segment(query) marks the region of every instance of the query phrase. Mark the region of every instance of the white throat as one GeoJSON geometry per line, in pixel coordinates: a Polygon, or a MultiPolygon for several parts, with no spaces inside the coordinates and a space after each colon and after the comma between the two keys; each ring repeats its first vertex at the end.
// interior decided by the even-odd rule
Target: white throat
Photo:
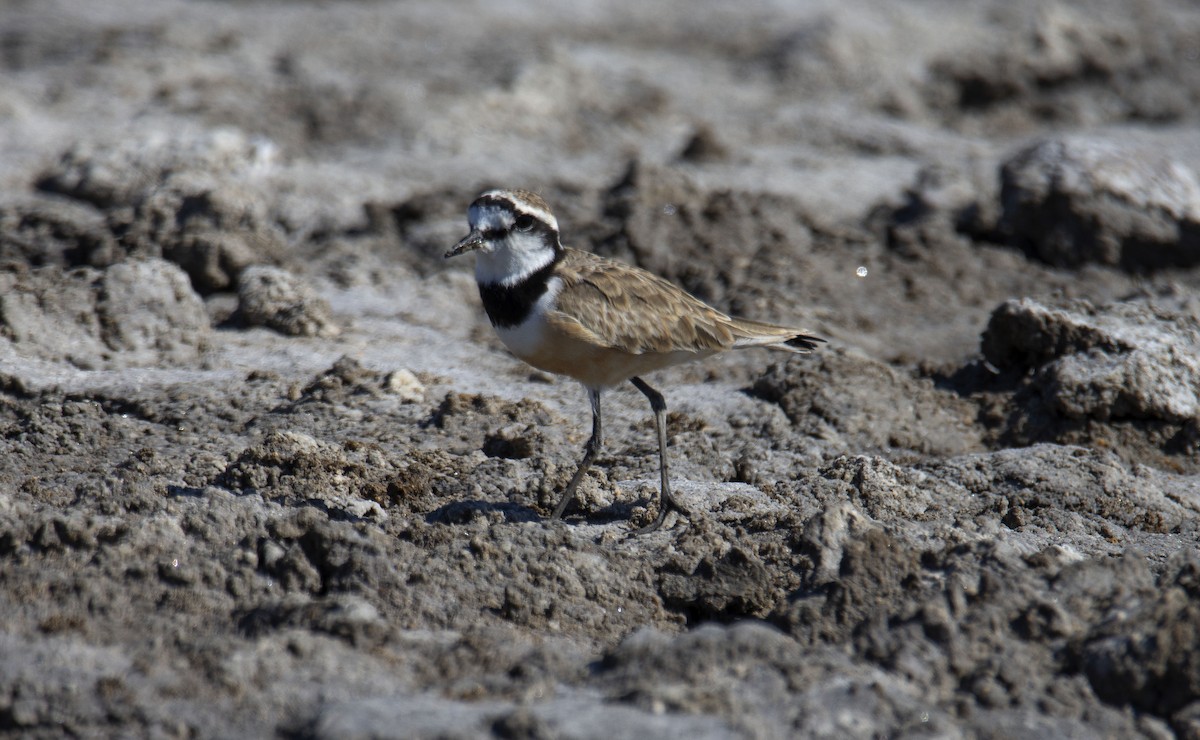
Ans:
{"type": "Polygon", "coordinates": [[[475,273],[477,282],[484,284],[516,285],[553,262],[555,257],[555,249],[535,236],[511,234],[503,241],[490,250],[479,250],[476,256],[475,273]]]}

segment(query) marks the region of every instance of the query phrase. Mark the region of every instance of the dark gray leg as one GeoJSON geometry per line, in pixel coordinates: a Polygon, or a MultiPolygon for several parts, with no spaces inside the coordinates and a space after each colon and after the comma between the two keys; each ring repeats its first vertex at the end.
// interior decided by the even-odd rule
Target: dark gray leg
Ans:
{"type": "Polygon", "coordinates": [[[658,516],[654,522],[636,531],[636,535],[655,531],[662,526],[669,511],[674,510],[686,515],[686,510],[675,500],[670,491],[667,458],[666,454],[665,401],[662,395],[638,377],[633,377],[629,381],[647,397],[654,413],[660,453],[660,503],[658,516]]]}
{"type": "Polygon", "coordinates": [[[588,393],[593,415],[593,425],[592,434],[585,446],[585,453],[576,471],[572,477],[550,519],[560,519],[573,501],[577,487],[602,446],[601,427],[600,396],[600,390],[588,388],[588,393]]]}

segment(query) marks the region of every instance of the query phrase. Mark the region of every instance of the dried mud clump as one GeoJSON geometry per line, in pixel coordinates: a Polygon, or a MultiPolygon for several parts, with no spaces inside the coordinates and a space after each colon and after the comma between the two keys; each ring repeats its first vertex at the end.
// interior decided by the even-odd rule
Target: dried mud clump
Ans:
{"type": "Polygon", "coordinates": [[[1193,119],[1200,96],[1200,76],[1191,60],[1195,30],[1194,24],[1178,23],[1164,3],[1140,4],[1087,3],[1036,6],[1011,6],[992,18],[1005,31],[991,34],[988,42],[933,62],[927,96],[934,110],[963,127],[982,123],[996,128],[1051,123],[1062,125],[1099,124],[1116,121],[1165,121],[1193,119]]]}
{"type": "Polygon", "coordinates": [[[805,435],[828,441],[837,449],[876,450],[902,450],[933,455],[956,454],[981,449],[981,438],[973,423],[975,412],[971,405],[951,392],[938,389],[931,381],[917,378],[886,364],[851,351],[834,348],[797,362],[777,363],[752,383],[751,393],[757,397],[779,404],[795,428],[805,435]]]}
{"type": "Polygon", "coordinates": [[[341,331],[333,318],[329,303],[309,284],[284,269],[266,266],[258,266],[244,269],[237,278],[238,306],[234,319],[251,326],[264,326],[290,336],[334,337],[341,331]]]}
{"type": "Polygon", "coordinates": [[[1171,455],[1176,464],[1187,465],[1200,447],[1200,325],[1194,316],[1144,303],[1119,303],[1097,306],[1081,301],[1054,308],[1030,299],[1008,301],[994,312],[982,339],[983,356],[1000,370],[1020,375],[1003,433],[1010,442],[1026,444],[1038,441],[1108,445],[1131,453],[1147,447],[1171,455]]]}
{"type": "Polygon", "coordinates": [[[78,266],[104,267],[116,261],[119,250],[102,214],[89,205],[58,197],[23,197],[0,204],[0,265],[23,265],[31,267],[56,266],[63,268],[78,266]]]}
{"type": "Polygon", "coordinates": [[[518,3],[0,2],[0,142],[0,224],[0,732],[16,736],[311,737],[1200,737],[1200,462],[1200,256],[1197,242],[1200,5],[1182,0],[1123,0],[922,2],[696,4],[601,0],[550,13],[518,3]],[[643,535],[660,482],[657,437],[644,397],[628,384],[604,394],[604,443],[565,522],[548,520],[589,436],[588,402],[575,383],[531,371],[505,350],[480,307],[470,259],[446,262],[472,196],[490,187],[534,189],[553,206],[567,244],[644,266],[733,314],[810,329],[830,341],[806,357],[750,349],[664,369],[646,380],[666,394],[671,487],[688,512],[643,535]]]}
{"type": "Polygon", "coordinates": [[[185,173],[171,176],[134,202],[131,216],[128,211],[115,212],[109,219],[120,242],[132,253],[161,252],[161,256],[178,264],[187,272],[198,292],[204,295],[233,288],[242,270],[252,265],[279,260],[283,250],[283,237],[268,219],[263,199],[251,188],[229,184],[206,173],[185,173]]]}
{"type": "Polygon", "coordinates": [[[771,194],[704,189],[679,170],[645,165],[634,161],[621,180],[608,190],[602,207],[607,223],[613,223],[613,230],[598,238],[597,251],[631,262],[667,278],[711,304],[734,313],[762,312],[755,302],[768,289],[789,290],[788,277],[804,272],[797,262],[813,242],[804,213],[788,198],[771,194]]]}
{"type": "Polygon", "coordinates": [[[207,133],[178,132],[153,136],[149,140],[123,139],[111,146],[78,145],[66,151],[38,180],[38,189],[83,203],[101,214],[116,245],[116,255],[109,239],[94,240],[92,247],[70,253],[74,264],[106,264],[126,255],[161,257],[181,266],[202,295],[233,288],[241,270],[253,264],[278,261],[285,241],[279,227],[271,218],[264,198],[252,183],[255,174],[271,162],[271,147],[228,128],[207,133]]]}
{"type": "Polygon", "coordinates": [[[65,272],[56,267],[0,272],[0,341],[5,340],[22,356],[64,361],[83,368],[150,366],[156,364],[178,365],[197,361],[208,347],[211,331],[204,305],[185,275],[176,265],[155,258],[117,263],[102,270],[79,268],[65,272]]]}
{"type": "Polygon", "coordinates": [[[379,499],[386,490],[386,477],[395,472],[379,455],[352,445],[337,445],[319,440],[300,432],[271,432],[259,443],[242,452],[215,482],[237,491],[258,493],[269,499],[281,498],[292,502],[321,501],[331,508],[341,509],[354,516],[382,516],[377,503],[371,500],[373,490],[379,499]]]}
{"type": "Polygon", "coordinates": [[[1097,694],[1106,700],[1162,717],[1182,736],[1190,736],[1196,729],[1200,680],[1200,610],[1197,606],[1199,565],[1193,552],[1173,559],[1153,588],[1129,594],[1109,607],[1109,617],[1088,634],[1073,641],[1069,654],[1078,660],[1097,694]]]}
{"type": "Polygon", "coordinates": [[[348,434],[338,408],[396,408],[396,404],[414,419],[424,411],[416,405],[420,398],[393,390],[392,377],[409,371],[385,373],[365,368],[352,359],[343,357],[302,387],[290,387],[281,403],[248,421],[259,437],[235,456],[219,474],[206,481],[243,495],[255,495],[287,505],[314,505],[340,517],[384,519],[391,514],[407,516],[435,509],[443,499],[459,494],[469,463],[438,449],[420,449],[412,441],[421,435],[408,428],[403,435],[388,434],[386,417],[379,432],[363,426],[348,434]]]}
{"type": "Polygon", "coordinates": [[[1005,240],[1054,266],[1075,267],[1088,263],[1099,263],[1136,271],[1200,264],[1200,181],[1192,170],[1177,162],[1106,141],[1077,139],[1052,139],[1031,146],[1009,159],[1001,169],[1001,200],[1003,209],[998,227],[1005,240]]]}

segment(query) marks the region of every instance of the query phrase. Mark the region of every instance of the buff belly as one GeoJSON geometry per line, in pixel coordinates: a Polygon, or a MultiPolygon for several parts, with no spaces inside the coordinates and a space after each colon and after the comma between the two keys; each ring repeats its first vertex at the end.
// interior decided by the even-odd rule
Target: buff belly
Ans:
{"type": "Polygon", "coordinates": [[[548,326],[540,314],[533,314],[519,326],[508,328],[497,327],[497,335],[514,355],[531,366],[547,372],[572,378],[593,389],[610,388],[642,374],[711,355],[711,351],[696,352],[683,350],[661,353],[644,353],[636,354],[609,347],[596,346],[548,326]]]}

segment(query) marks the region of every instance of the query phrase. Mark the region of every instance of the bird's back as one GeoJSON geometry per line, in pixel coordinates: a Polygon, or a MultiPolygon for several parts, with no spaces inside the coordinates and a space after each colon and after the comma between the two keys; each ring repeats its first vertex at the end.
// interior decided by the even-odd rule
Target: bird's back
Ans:
{"type": "Polygon", "coordinates": [[[595,343],[636,354],[694,352],[703,356],[728,349],[751,346],[773,346],[799,352],[811,350],[820,339],[796,329],[731,317],[709,306],[670,282],[643,269],[568,247],[554,272],[563,282],[556,299],[556,308],[561,322],[578,325],[574,328],[595,343]]]}

